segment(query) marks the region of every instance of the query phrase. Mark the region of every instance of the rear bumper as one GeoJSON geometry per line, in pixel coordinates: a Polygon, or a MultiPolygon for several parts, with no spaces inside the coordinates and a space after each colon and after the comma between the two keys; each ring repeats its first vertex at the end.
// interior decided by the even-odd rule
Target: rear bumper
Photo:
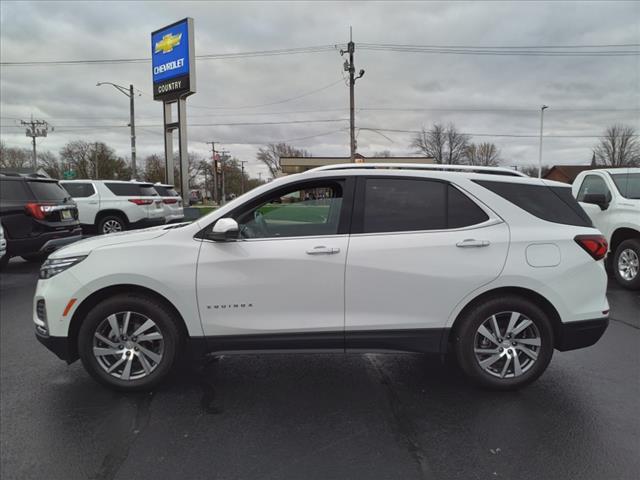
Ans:
{"type": "Polygon", "coordinates": [[[609,324],[609,317],[567,323],[563,323],[560,328],[560,337],[556,343],[556,350],[565,351],[583,348],[593,345],[602,337],[609,324]]]}
{"type": "Polygon", "coordinates": [[[48,240],[40,249],[40,252],[46,253],[50,253],[68,244],[73,243],[82,239],[82,234],[80,234],[68,237],[48,240]]]}
{"type": "Polygon", "coordinates": [[[138,229],[151,227],[156,226],[164,225],[166,223],[164,215],[160,217],[150,218],[144,218],[136,222],[130,223],[129,226],[130,229],[138,229]]]}
{"type": "Polygon", "coordinates": [[[17,256],[38,253],[49,253],[65,245],[82,239],[82,230],[78,224],[74,229],[66,232],[56,231],[57,232],[44,233],[36,237],[21,239],[8,239],[7,244],[7,251],[12,256],[17,256]]]}

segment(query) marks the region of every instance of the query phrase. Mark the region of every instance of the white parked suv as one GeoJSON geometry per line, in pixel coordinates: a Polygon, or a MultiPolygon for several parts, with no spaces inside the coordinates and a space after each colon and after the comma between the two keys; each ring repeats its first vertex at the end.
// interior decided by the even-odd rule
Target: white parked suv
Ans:
{"type": "Polygon", "coordinates": [[[166,223],[165,212],[163,201],[158,194],[151,183],[128,181],[104,180],[73,180],[59,182],[67,190],[77,205],[80,223],[85,228],[96,229],[99,234],[106,234],[120,232],[125,230],[162,225],[166,223]]]}
{"type": "Polygon", "coordinates": [[[4,257],[7,252],[7,244],[5,236],[4,229],[1,223],[0,224],[0,261],[4,257]]]}
{"type": "Polygon", "coordinates": [[[182,221],[184,218],[184,213],[182,200],[179,194],[175,189],[173,185],[156,183],[153,186],[156,191],[163,201],[165,213],[165,218],[167,223],[174,223],[182,221]]]}
{"type": "Polygon", "coordinates": [[[581,172],[575,179],[572,189],[574,195],[593,222],[606,238],[609,244],[608,263],[618,283],[623,287],[634,290],[640,289],[640,168],[618,168],[616,169],[600,169],[581,172]]]}
{"type": "Polygon", "coordinates": [[[54,252],[42,266],[32,309],[37,338],[67,363],[80,358],[88,372],[104,384],[123,390],[149,389],[161,381],[184,354],[276,351],[397,352],[453,353],[466,374],[481,385],[497,389],[513,389],[530,383],[544,372],[555,350],[569,350],[593,345],[607,328],[609,308],[605,294],[607,279],[602,260],[606,252],[606,242],[572,196],[569,185],[517,176],[504,169],[475,169],[485,173],[471,173],[462,168],[448,167],[449,171],[416,166],[376,168],[351,164],[321,168],[279,179],[255,189],[194,222],[87,239],[54,252]]]}

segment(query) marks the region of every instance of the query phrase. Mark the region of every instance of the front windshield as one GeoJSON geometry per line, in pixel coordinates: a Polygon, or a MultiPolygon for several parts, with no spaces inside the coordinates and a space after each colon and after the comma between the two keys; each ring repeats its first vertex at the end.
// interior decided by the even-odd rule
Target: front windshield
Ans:
{"type": "Polygon", "coordinates": [[[622,196],[629,199],[640,199],[640,173],[615,173],[611,175],[617,188],[622,196]]]}

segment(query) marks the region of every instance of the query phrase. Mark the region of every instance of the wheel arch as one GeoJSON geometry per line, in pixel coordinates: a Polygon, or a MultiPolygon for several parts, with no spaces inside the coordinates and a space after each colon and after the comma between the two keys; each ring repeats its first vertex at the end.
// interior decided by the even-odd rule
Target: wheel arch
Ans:
{"type": "Polygon", "coordinates": [[[562,324],[560,314],[550,301],[542,295],[530,289],[519,287],[500,287],[482,293],[471,300],[462,308],[456,317],[449,331],[447,348],[455,341],[460,321],[466,314],[470,310],[476,306],[492,298],[500,297],[508,294],[515,295],[530,301],[542,308],[550,319],[553,328],[554,340],[554,346],[559,344],[561,340],[562,324]]]}
{"type": "Polygon", "coordinates": [[[612,254],[615,254],[616,249],[623,241],[634,238],[640,239],[640,231],[634,229],[629,227],[620,227],[615,230],[612,235],[609,247],[612,254]]]}
{"type": "Polygon", "coordinates": [[[138,294],[153,298],[160,302],[170,309],[177,320],[179,330],[184,341],[190,337],[184,319],[176,307],[163,295],[151,289],[137,285],[131,284],[121,284],[103,288],[94,292],[82,301],[79,306],[75,309],[70,322],[68,336],[69,341],[68,344],[68,363],[72,363],[79,358],[78,349],[78,337],[81,325],[83,320],[91,309],[98,303],[105,299],[115,295],[124,293],[129,294],[138,294]]]}
{"type": "Polygon", "coordinates": [[[117,216],[122,218],[128,226],[130,222],[125,212],[121,210],[115,209],[107,209],[99,211],[96,215],[95,222],[97,228],[99,222],[106,216],[117,216]]]}

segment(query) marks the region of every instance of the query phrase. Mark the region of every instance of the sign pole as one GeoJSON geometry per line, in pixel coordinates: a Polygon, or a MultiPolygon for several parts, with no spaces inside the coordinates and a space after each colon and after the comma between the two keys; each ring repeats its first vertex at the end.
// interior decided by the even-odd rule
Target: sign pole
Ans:
{"type": "Polygon", "coordinates": [[[186,106],[186,98],[182,97],[178,101],[178,124],[179,150],[181,181],[181,190],[183,201],[183,205],[188,205],[190,195],[189,194],[189,173],[188,162],[187,139],[186,106]]]}
{"type": "MultiPolygon", "coordinates": [[[[175,162],[173,146],[173,131],[178,130],[178,152],[180,176],[180,189],[184,204],[188,206],[189,196],[189,169],[187,135],[186,104],[186,98],[195,92],[195,59],[193,18],[186,18],[151,33],[153,91],[155,100],[163,101],[164,144],[165,150],[165,179],[167,183],[175,186],[176,180],[174,172],[175,162]],[[177,118],[173,119],[173,103],[177,108],[177,118]]],[[[134,134],[132,129],[132,148],[134,139],[134,134]]]]}

